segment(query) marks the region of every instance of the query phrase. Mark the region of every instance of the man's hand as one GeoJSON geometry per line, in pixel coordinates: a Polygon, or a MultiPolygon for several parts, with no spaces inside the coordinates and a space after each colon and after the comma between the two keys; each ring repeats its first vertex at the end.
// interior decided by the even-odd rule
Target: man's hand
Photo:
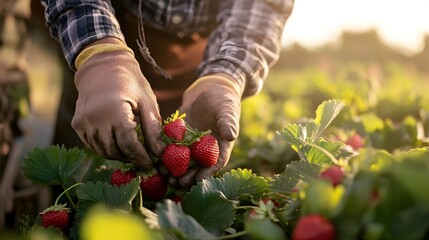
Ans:
{"type": "Polygon", "coordinates": [[[117,50],[98,53],[94,54],[79,66],[75,76],[75,84],[79,93],[74,116],[72,122],[72,126],[86,146],[95,151],[103,157],[132,163],[142,169],[149,169],[153,167],[153,163],[147,151],[137,138],[135,115],[138,115],[145,142],[153,155],[158,155],[162,152],[163,144],[161,140],[162,125],[156,98],[148,82],[141,72],[139,65],[132,53],[124,50],[117,50]]]}
{"type": "Polygon", "coordinates": [[[214,175],[228,163],[233,146],[239,132],[239,123],[241,108],[241,97],[242,93],[236,83],[229,76],[218,74],[203,77],[199,79],[186,90],[183,96],[183,101],[179,111],[186,114],[186,122],[193,128],[204,131],[210,129],[212,130],[212,134],[217,138],[220,152],[217,164],[211,167],[207,168],[194,167],[189,169],[186,174],[178,179],[178,183],[182,186],[187,187],[194,184],[195,182],[214,175]]]}

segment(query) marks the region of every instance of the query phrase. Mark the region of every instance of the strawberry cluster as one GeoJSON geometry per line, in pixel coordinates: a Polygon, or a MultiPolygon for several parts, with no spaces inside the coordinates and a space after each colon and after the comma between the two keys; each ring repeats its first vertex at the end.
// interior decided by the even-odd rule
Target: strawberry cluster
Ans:
{"type": "MultiPolygon", "coordinates": [[[[163,141],[167,144],[162,153],[160,162],[167,168],[173,177],[179,177],[184,175],[191,164],[198,164],[202,167],[209,167],[215,165],[219,156],[219,149],[217,139],[210,134],[210,130],[202,132],[191,128],[184,120],[185,114],[180,115],[177,111],[164,121],[162,137],[163,141]]],[[[128,183],[137,177],[140,177],[140,187],[143,197],[155,201],[160,201],[166,197],[168,189],[167,176],[161,175],[156,167],[148,171],[137,170],[132,166],[125,164],[121,168],[115,169],[112,174],[110,181],[112,185],[118,186],[128,183]]]]}
{"type": "Polygon", "coordinates": [[[210,130],[204,131],[200,131],[193,129],[185,122],[184,118],[186,114],[179,115],[178,110],[173,115],[165,120],[163,130],[163,139],[167,145],[161,156],[162,163],[165,165],[170,172],[172,176],[177,177],[183,176],[186,172],[189,166],[194,162],[202,167],[210,167],[216,164],[219,156],[219,146],[216,138],[212,135],[210,130]]]}

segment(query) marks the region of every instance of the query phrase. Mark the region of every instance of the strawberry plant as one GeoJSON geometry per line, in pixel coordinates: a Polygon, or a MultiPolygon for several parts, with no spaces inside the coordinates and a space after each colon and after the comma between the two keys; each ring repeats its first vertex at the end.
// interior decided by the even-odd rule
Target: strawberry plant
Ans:
{"type": "MultiPolygon", "coordinates": [[[[390,152],[383,149],[365,146],[356,151],[347,147],[346,143],[337,139],[330,140],[327,129],[344,107],[344,101],[328,100],[319,105],[314,119],[288,124],[276,132],[278,138],[285,142],[288,148],[296,152],[296,159],[287,163],[283,170],[270,176],[261,176],[249,169],[241,168],[229,169],[218,175],[206,178],[184,191],[167,186],[166,193],[156,170],[144,173],[136,170],[136,175],[117,185],[111,184],[112,173],[123,165],[103,159],[82,149],[67,149],[61,146],[53,146],[42,149],[37,148],[30,152],[24,162],[23,170],[28,179],[42,185],[57,185],[65,189],[54,205],[65,204],[69,207],[70,220],[66,227],[51,225],[56,235],[74,239],[87,239],[91,236],[116,236],[115,232],[122,232],[121,239],[180,239],[375,239],[427,239],[429,235],[429,195],[426,189],[429,182],[429,148],[425,147],[410,149],[406,151],[390,152]],[[150,195],[154,191],[148,189],[162,190],[155,196],[150,195]]],[[[192,144],[204,142],[203,138],[208,134],[188,128],[182,140],[165,138],[168,148],[187,149],[184,155],[190,162],[182,165],[197,164],[196,156],[192,154],[192,144]]],[[[40,218],[27,230],[28,235],[44,226],[40,218]]],[[[170,156],[169,161],[174,162],[174,158],[170,156]]]]}

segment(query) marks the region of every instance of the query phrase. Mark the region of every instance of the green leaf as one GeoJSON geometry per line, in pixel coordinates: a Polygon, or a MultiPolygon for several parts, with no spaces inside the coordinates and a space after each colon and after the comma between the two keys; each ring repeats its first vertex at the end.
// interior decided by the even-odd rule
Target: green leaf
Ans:
{"type": "Polygon", "coordinates": [[[315,141],[312,145],[306,145],[303,147],[303,151],[305,155],[307,160],[312,163],[317,163],[321,164],[328,163],[326,164],[332,163],[341,153],[340,149],[341,150],[344,146],[345,145],[341,142],[326,141],[320,138],[319,139],[315,141]],[[314,146],[317,146],[321,148],[321,149],[320,149],[314,146]],[[320,150],[324,148],[325,151],[320,150]]]}
{"type": "Polygon", "coordinates": [[[316,140],[329,125],[335,118],[338,115],[345,105],[344,101],[334,100],[327,100],[329,101],[325,101],[320,105],[319,105],[316,111],[316,118],[314,119],[314,123],[318,125],[318,126],[317,130],[315,134],[311,134],[311,141],[312,141],[316,140]]]}
{"type": "Polygon", "coordinates": [[[167,199],[162,203],[158,203],[157,207],[155,211],[158,216],[160,226],[167,229],[173,230],[178,237],[182,239],[212,239],[216,237],[210,233],[202,226],[191,216],[187,215],[182,209],[180,204],[177,204],[172,201],[167,199]]]}
{"type": "Polygon", "coordinates": [[[234,169],[230,171],[225,173],[219,178],[213,179],[215,178],[209,179],[203,184],[212,185],[209,189],[215,190],[219,190],[224,194],[227,199],[233,200],[237,200],[243,196],[250,196],[254,198],[260,198],[264,193],[268,191],[270,186],[269,181],[265,178],[252,173],[252,170],[248,169],[242,169],[234,169]]]}
{"type": "Polygon", "coordinates": [[[245,228],[248,234],[251,238],[251,239],[260,240],[283,240],[288,239],[285,233],[281,227],[273,222],[268,218],[265,218],[261,219],[249,220],[245,222],[245,228]]]}
{"type": "Polygon", "coordinates": [[[92,203],[104,203],[108,207],[112,209],[121,209],[127,211],[131,211],[132,207],[131,203],[135,197],[138,192],[140,180],[136,178],[126,185],[116,186],[111,185],[105,182],[88,182],[84,184],[79,186],[77,190],[77,195],[80,200],[88,201],[92,203]]]}
{"type": "Polygon", "coordinates": [[[344,193],[344,187],[341,185],[334,187],[332,185],[329,181],[321,180],[313,181],[305,191],[305,197],[303,201],[302,210],[302,214],[320,214],[328,218],[330,218],[339,204],[342,197],[344,193]]]}
{"type": "Polygon", "coordinates": [[[233,201],[227,199],[223,193],[219,191],[214,191],[206,189],[205,179],[203,181],[192,187],[188,193],[184,195],[182,204],[183,210],[185,213],[191,216],[196,220],[206,229],[210,232],[217,235],[224,233],[225,229],[233,224],[235,217],[235,205],[233,201]]]}
{"type": "Polygon", "coordinates": [[[298,161],[294,161],[288,164],[284,172],[278,175],[274,176],[274,180],[272,183],[272,190],[276,192],[285,193],[283,194],[291,193],[298,182],[299,181],[309,182],[314,180],[318,178],[321,167],[319,164],[311,163],[305,160],[300,160],[298,161]]]}
{"type": "Polygon", "coordinates": [[[414,197],[416,201],[424,206],[429,210],[429,191],[427,191],[429,182],[429,171],[427,167],[425,168],[420,167],[413,164],[395,164],[392,168],[392,173],[401,185],[414,197]]]}
{"type": "Polygon", "coordinates": [[[372,191],[374,190],[377,182],[376,174],[367,170],[363,170],[358,172],[351,183],[348,187],[342,201],[341,205],[338,209],[337,213],[346,218],[351,219],[360,219],[367,210],[371,200],[372,191]]]}
{"type": "Polygon", "coordinates": [[[427,232],[429,228],[429,211],[420,205],[416,205],[414,206],[410,206],[409,208],[402,211],[394,218],[393,222],[392,231],[395,238],[400,239],[410,239],[416,240],[421,239],[425,239],[425,235],[427,238],[427,232]]]}
{"type": "Polygon", "coordinates": [[[301,125],[295,124],[287,124],[281,131],[277,131],[277,134],[286,142],[291,145],[292,148],[296,151],[298,151],[298,148],[302,145],[302,141],[306,141],[306,132],[305,128],[301,125]]]}
{"type": "Polygon", "coordinates": [[[391,165],[395,160],[394,156],[385,150],[379,149],[369,148],[365,148],[360,150],[360,154],[353,156],[349,161],[349,165],[351,168],[351,172],[354,174],[362,170],[380,171],[391,165]]]}
{"type": "Polygon", "coordinates": [[[69,186],[73,181],[73,177],[75,173],[83,163],[87,156],[84,150],[76,148],[68,150],[63,146],[59,147],[58,145],[55,146],[50,146],[42,149],[40,148],[36,148],[29,152],[27,156],[24,160],[23,170],[25,176],[35,184],[48,185],[58,185],[69,186]]]}

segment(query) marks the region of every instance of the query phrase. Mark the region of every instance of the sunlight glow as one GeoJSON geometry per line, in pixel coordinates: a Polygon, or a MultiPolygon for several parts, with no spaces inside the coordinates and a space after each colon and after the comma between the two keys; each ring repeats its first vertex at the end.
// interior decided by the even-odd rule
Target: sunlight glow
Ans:
{"type": "Polygon", "coordinates": [[[393,0],[327,0],[323,1],[305,0],[295,0],[295,5],[291,16],[287,22],[283,37],[283,42],[285,46],[295,43],[298,43],[306,47],[317,47],[338,40],[343,30],[357,32],[373,29],[377,30],[382,40],[396,48],[408,52],[417,52],[421,50],[423,46],[423,39],[426,34],[429,35],[429,1],[425,0],[409,0],[405,1],[393,0]]]}

